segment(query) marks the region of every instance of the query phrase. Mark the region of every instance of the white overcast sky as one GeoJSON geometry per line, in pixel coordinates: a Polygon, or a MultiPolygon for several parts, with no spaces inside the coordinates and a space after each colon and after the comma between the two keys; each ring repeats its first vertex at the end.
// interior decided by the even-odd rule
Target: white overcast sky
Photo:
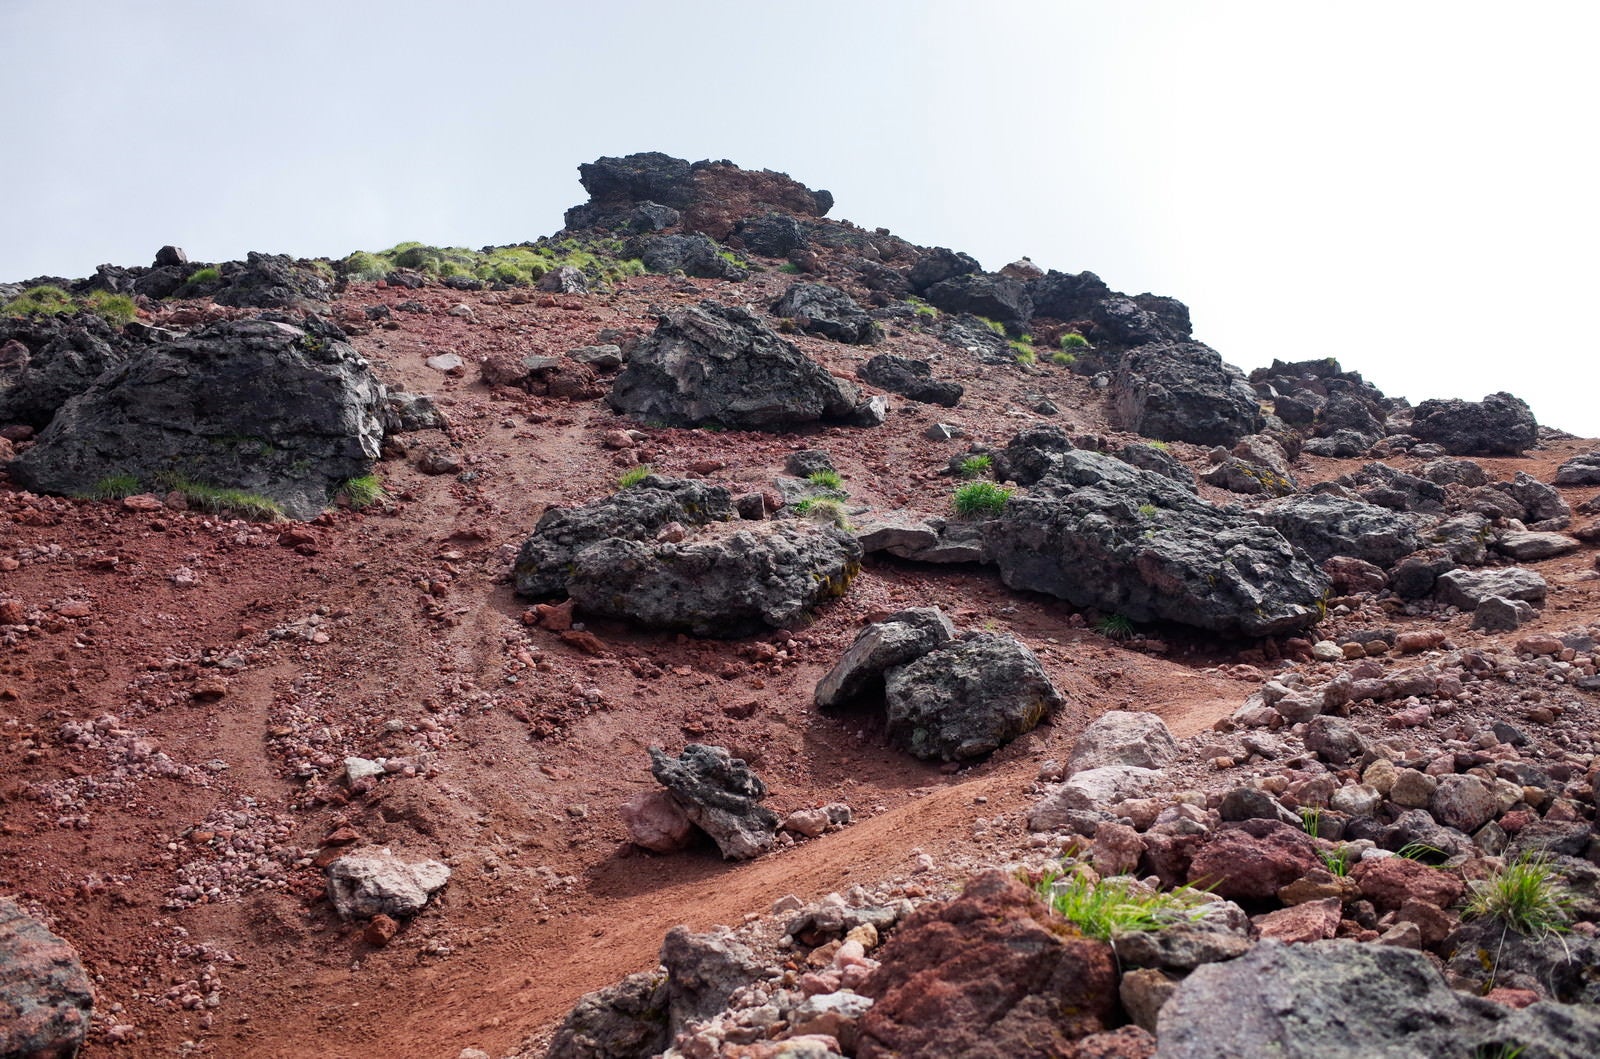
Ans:
{"type": "Polygon", "coordinates": [[[574,167],[599,155],[651,150],[780,170],[838,197],[833,216],[971,253],[992,270],[1025,253],[1047,268],[1095,271],[1116,289],[1170,294],[1190,304],[1198,336],[1242,368],[1332,354],[1394,396],[1476,398],[1503,388],[1527,399],[1542,423],[1600,436],[1600,351],[1589,319],[1600,283],[1599,5],[1592,3],[1125,0],[587,2],[0,0],[0,94],[7,116],[0,172],[0,279],[88,275],[98,263],[145,264],[168,241],[207,261],[240,257],[249,249],[330,256],[412,240],[474,246],[521,241],[558,230],[563,209],[584,199],[574,167]]]}

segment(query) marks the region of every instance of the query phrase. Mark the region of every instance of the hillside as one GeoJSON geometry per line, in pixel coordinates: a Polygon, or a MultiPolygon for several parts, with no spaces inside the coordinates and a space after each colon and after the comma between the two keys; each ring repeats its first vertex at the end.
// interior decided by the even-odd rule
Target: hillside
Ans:
{"type": "MultiPolygon", "coordinates": [[[[1511,1041],[1534,1056],[1595,1054],[1600,848],[1594,834],[1600,646],[1600,443],[1541,427],[1515,397],[1410,404],[1328,360],[1237,369],[1193,336],[1183,303],[1017,262],[990,273],[966,255],[827,219],[832,197],[777,174],[641,154],[579,167],[588,197],[550,238],[477,251],[409,245],[322,262],[267,255],[211,266],[166,247],[154,264],[0,287],[0,690],[0,891],[32,925],[0,933],[22,969],[0,994],[41,999],[28,970],[40,923],[68,944],[87,978],[52,977],[56,1040],[88,1027],[82,1055],[540,1056],[579,997],[657,968],[669,930],[739,928],[734,941],[675,938],[670,978],[632,979],[645,1018],[623,1018],[616,993],[585,1016],[635,1043],[582,1044],[570,1030],[550,1055],[651,1055],[678,1033],[678,1055],[1210,1055],[1200,981],[1218,967],[1294,982],[1265,936],[1356,950],[1368,994],[1427,978],[1430,1032],[1392,1055],[1511,1041]],[[1039,1008],[1057,964],[1010,979],[935,953],[937,904],[989,866],[1026,874],[1076,865],[1213,891],[1203,956],[1117,959],[1079,938],[1059,967],[1103,967],[1081,1024],[1039,1008]],[[726,748],[764,781],[772,819],[720,791],[762,852],[732,861],[696,826],[678,852],[648,852],[631,802],[660,791],[649,749],[675,761],[689,744],[726,748]],[[1571,898],[1557,941],[1530,941],[1489,976],[1462,963],[1483,941],[1460,907],[1501,865],[1542,851],[1571,898]],[[833,709],[816,706],[817,689],[865,629],[900,636],[908,608],[933,608],[995,653],[896,691],[941,646],[871,662],[833,709]],[[386,848],[430,883],[416,904],[329,900],[329,877],[386,848]],[[1155,715],[1166,725],[1092,748],[1078,736],[1111,710],[1155,715]],[[958,516],[952,494],[990,480],[1003,499],[958,516]],[[802,998],[874,997],[862,1008],[797,1017],[802,998]],[[1197,982],[1153,1038],[1155,1007],[1185,975],[1197,982]],[[1020,701],[1036,671],[1053,691],[1020,701]]],[[[990,877],[968,894],[1051,954],[1069,930],[990,877]]],[[[1350,989],[1341,1019],[1374,1019],[1350,989]]]]}

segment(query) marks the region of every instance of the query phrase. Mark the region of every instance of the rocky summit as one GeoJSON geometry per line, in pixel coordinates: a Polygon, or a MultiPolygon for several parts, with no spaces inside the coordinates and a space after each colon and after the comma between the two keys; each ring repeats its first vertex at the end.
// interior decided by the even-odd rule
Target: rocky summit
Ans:
{"type": "Polygon", "coordinates": [[[1600,443],[1551,429],[1512,393],[1386,395],[1349,366],[1282,336],[1294,359],[1238,367],[1196,331],[1183,302],[1022,259],[1002,265],[831,217],[834,197],[781,173],[644,152],[586,162],[562,231],[475,249],[408,243],[323,260],[269,252],[208,264],[166,245],[150,261],[0,283],[0,1056],[421,1055],[466,1059],[1418,1056],[1586,1057],[1600,1054],[1600,443]]]}

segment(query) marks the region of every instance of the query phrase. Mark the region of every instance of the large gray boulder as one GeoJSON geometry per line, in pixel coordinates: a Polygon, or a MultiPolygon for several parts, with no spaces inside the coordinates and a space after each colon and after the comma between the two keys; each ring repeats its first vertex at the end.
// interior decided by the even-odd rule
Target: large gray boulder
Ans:
{"type": "Polygon", "coordinates": [[[1536,572],[1519,567],[1470,571],[1457,569],[1438,576],[1434,591],[1442,602],[1466,610],[1474,608],[1480,603],[1491,596],[1509,600],[1520,600],[1532,603],[1541,603],[1549,590],[1545,579],[1536,572]]]}
{"type": "Polygon", "coordinates": [[[1254,510],[1254,517],[1277,531],[1319,563],[1335,556],[1349,556],[1386,568],[1421,547],[1418,537],[1420,525],[1416,516],[1371,504],[1325,494],[1302,494],[1274,500],[1254,510]]]}
{"type": "Polygon", "coordinates": [[[1319,599],[1330,584],[1322,571],[1274,529],[1207,503],[1170,480],[1098,453],[1078,450],[1054,455],[1050,472],[1025,496],[1012,496],[999,517],[985,524],[985,541],[1007,586],[1049,593],[1081,607],[1092,607],[1140,622],[1167,620],[1223,633],[1262,636],[1300,629],[1317,621],[1319,599]]]}
{"type": "Polygon", "coordinates": [[[767,795],[767,787],[741,759],[734,758],[724,747],[688,744],[676,759],[651,746],[652,774],[680,805],[691,821],[713,839],[726,859],[749,859],[772,847],[779,821],[778,814],[759,804],[767,795]]]}
{"type": "Polygon", "coordinates": [[[1515,1014],[1489,1001],[1453,991],[1423,953],[1402,948],[1332,940],[1290,945],[1266,940],[1237,960],[1205,964],[1186,977],[1159,1014],[1157,1059],[1234,1059],[1241,1056],[1278,1056],[1284,1059],[1424,1059],[1492,1053],[1475,1049],[1515,1044],[1527,1045],[1527,1054],[1575,1059],[1600,1053],[1600,1016],[1589,1009],[1538,1004],[1515,1014]]]}
{"type": "Polygon", "coordinates": [[[669,991],[670,1025],[676,1030],[690,1021],[706,1021],[723,1012],[734,992],[766,976],[766,967],[750,948],[741,942],[725,926],[699,935],[680,925],[667,932],[660,951],[660,964],[666,968],[669,991]]]}
{"type": "Polygon", "coordinates": [[[691,526],[735,518],[732,495],[724,488],[699,481],[651,475],[618,493],[574,508],[553,507],[545,511],[520,550],[513,568],[516,591],[524,596],[543,597],[563,592],[573,573],[576,555],[583,549],[607,539],[640,540],[650,538],[670,522],[691,526]]]}
{"type": "Polygon", "coordinates": [[[707,529],[686,541],[646,541],[609,537],[576,553],[566,589],[584,613],[629,620],[651,628],[688,631],[699,636],[737,637],[768,628],[790,628],[812,604],[844,594],[859,570],[863,550],[853,536],[837,527],[795,522],[733,523],[707,529]]]}
{"type": "Polygon", "coordinates": [[[0,1056],[22,1059],[70,1059],[78,1054],[89,1028],[94,999],[92,986],[73,947],[9,899],[0,898],[0,1056]]]}
{"type": "Polygon", "coordinates": [[[51,493],[90,494],[108,478],[131,477],[146,491],[181,480],[195,485],[257,494],[277,503],[292,518],[311,518],[325,508],[345,481],[368,474],[381,451],[384,391],[364,359],[335,331],[310,322],[303,328],[276,318],[217,323],[189,337],[150,345],[101,375],[90,388],[64,404],[33,447],[12,464],[12,477],[25,488],[51,493]]]}
{"type": "Polygon", "coordinates": [[[1149,769],[1159,769],[1171,762],[1177,755],[1177,745],[1167,725],[1156,714],[1131,711],[1108,711],[1097,718],[1080,734],[1073,747],[1066,769],[1068,777],[1087,770],[1113,765],[1126,765],[1149,769]]]}
{"type": "Polygon", "coordinates": [[[245,262],[227,262],[219,266],[224,287],[213,299],[222,305],[270,309],[325,309],[332,296],[332,286],[328,278],[310,263],[283,255],[266,254],[250,251],[245,262]]]}
{"type": "Polygon", "coordinates": [[[0,317],[0,425],[22,423],[43,430],[60,407],[70,398],[86,390],[104,371],[125,359],[129,343],[102,318],[90,312],[71,315],[9,319],[0,317]]]}
{"type": "Polygon", "coordinates": [[[845,653],[817,685],[814,695],[815,704],[822,709],[838,708],[856,699],[882,692],[885,671],[912,661],[955,637],[956,631],[950,620],[936,607],[908,609],[891,615],[862,629],[845,653]]]}
{"type": "Polygon", "coordinates": [[[748,279],[748,269],[724,256],[721,247],[705,234],[676,234],[641,237],[630,241],[624,252],[637,257],[648,271],[658,273],[680,271],[689,276],[737,281],[748,279]]]}
{"type": "Polygon", "coordinates": [[[927,362],[892,354],[880,354],[871,358],[857,370],[858,376],[866,382],[915,401],[953,407],[958,403],[964,392],[964,387],[958,383],[933,378],[931,366],[927,362]]]}
{"type": "Polygon", "coordinates": [[[1589,453],[1576,455],[1559,466],[1554,480],[1555,484],[1561,486],[1575,486],[1600,485],[1600,449],[1589,453]]]}
{"type": "Polygon", "coordinates": [[[746,310],[706,301],[696,307],[669,310],[661,315],[656,330],[639,344],[615,382],[607,399],[612,408],[643,421],[681,427],[709,426],[754,430],[779,430],[826,420],[849,418],[857,403],[858,393],[854,385],[835,378],[746,310]]]}
{"type": "Polygon", "coordinates": [[[1241,438],[1261,430],[1265,422],[1253,389],[1239,370],[1223,362],[1219,354],[1199,342],[1186,342],[1143,346],[1123,356],[1111,383],[1113,425],[1161,440],[1231,446],[1241,438]]]}
{"type": "Polygon", "coordinates": [[[943,642],[915,660],[889,671],[884,678],[889,735],[918,758],[954,761],[984,756],[1033,728],[1063,701],[1036,657],[1024,644],[1008,636],[970,632],[957,639],[943,642]]]}
{"type": "Polygon", "coordinates": [[[1482,402],[1470,402],[1456,399],[1423,401],[1415,409],[1410,432],[1425,441],[1441,445],[1449,455],[1520,455],[1538,442],[1538,425],[1526,403],[1508,393],[1500,392],[1486,396],[1482,402]]]}
{"type": "Polygon", "coordinates": [[[884,334],[878,324],[844,291],[828,285],[802,282],[791,285],[772,307],[777,316],[792,319],[801,330],[849,344],[872,344],[881,340],[884,334]]]}
{"type": "Polygon", "coordinates": [[[1025,283],[1016,279],[989,273],[971,273],[942,280],[927,289],[925,295],[929,303],[949,313],[967,313],[997,321],[1013,329],[1013,334],[1024,328],[1033,314],[1034,306],[1025,283]]]}
{"type": "Polygon", "coordinates": [[[445,885],[451,874],[450,868],[443,863],[429,859],[414,861],[401,858],[387,848],[351,852],[338,858],[329,865],[327,890],[329,899],[340,916],[346,919],[375,916],[381,914],[397,918],[411,916],[421,911],[436,892],[445,885]]]}

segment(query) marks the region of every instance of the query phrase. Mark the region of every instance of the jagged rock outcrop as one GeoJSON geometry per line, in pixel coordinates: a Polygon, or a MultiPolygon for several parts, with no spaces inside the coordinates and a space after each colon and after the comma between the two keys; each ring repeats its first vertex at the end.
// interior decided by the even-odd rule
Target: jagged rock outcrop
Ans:
{"type": "MultiPolygon", "coordinates": [[[[1055,469],[1055,456],[1074,450],[1076,446],[1061,428],[1049,425],[1040,425],[1026,428],[1019,432],[998,452],[993,455],[993,472],[997,481],[1012,481],[1024,486],[1031,486],[1055,469]]],[[[1140,466],[1133,460],[1123,460],[1133,466],[1140,466]]]]}
{"type": "Polygon", "coordinates": [[[0,318],[0,424],[22,423],[42,430],[66,401],[87,389],[104,371],[126,359],[130,345],[128,339],[95,313],[79,313],[67,316],[0,318]]]}
{"type": "Polygon", "coordinates": [[[1023,331],[1033,314],[1033,302],[1023,281],[986,273],[967,273],[942,280],[925,289],[926,300],[941,310],[952,313],[965,313],[997,321],[1017,333],[1023,331]]]}
{"type": "Polygon", "coordinates": [[[244,262],[227,262],[218,267],[224,287],[213,296],[216,304],[267,309],[289,309],[312,310],[323,308],[333,295],[330,278],[307,262],[298,261],[286,255],[265,254],[251,251],[244,262]]]}
{"type": "Polygon", "coordinates": [[[638,345],[606,398],[613,409],[643,421],[675,426],[717,426],[735,429],[777,430],[820,421],[847,419],[857,406],[858,394],[853,385],[835,378],[746,310],[706,301],[696,308],[673,309],[661,314],[656,330],[638,345]]]}
{"type": "Polygon", "coordinates": [[[667,974],[642,972],[628,976],[616,984],[583,996],[568,1013],[553,1038],[544,1059],[646,1059],[665,1050],[672,1041],[668,1021],[670,998],[667,974]]]}
{"type": "Polygon", "coordinates": [[[958,638],[944,641],[910,662],[889,670],[884,676],[888,734],[918,758],[951,761],[982,757],[1032,729],[1063,701],[1037,658],[1024,644],[1009,636],[985,633],[967,633],[958,638]]]}
{"type": "Polygon", "coordinates": [[[1520,455],[1538,442],[1538,424],[1526,403],[1505,391],[1487,395],[1480,403],[1454,399],[1424,401],[1415,408],[1410,432],[1425,441],[1441,445],[1449,455],[1520,455]]]}
{"type": "Polygon", "coordinates": [[[1561,464],[1557,471],[1554,481],[1557,486],[1577,486],[1600,485],[1600,450],[1575,456],[1561,464]]]}
{"type": "Polygon", "coordinates": [[[777,813],[759,804],[768,795],[765,783],[740,759],[733,757],[725,748],[690,743],[676,759],[655,746],[650,748],[653,775],[678,803],[694,825],[709,834],[726,859],[749,859],[772,847],[779,821],[777,813]]]}
{"type": "MultiPolygon", "coordinates": [[[[1035,316],[1057,320],[1072,325],[1098,346],[1103,343],[1119,349],[1157,342],[1181,342],[1191,337],[1189,309],[1176,299],[1149,294],[1130,296],[1113,291],[1093,272],[1067,274],[1051,271],[1044,276],[1030,281],[1028,287],[1035,316]]],[[[1110,365],[1094,358],[1086,358],[1082,363],[1086,370],[1099,370],[1110,365]]]]}
{"type": "Polygon", "coordinates": [[[1155,439],[1231,446],[1243,436],[1260,432],[1265,422],[1254,393],[1241,372],[1224,363],[1218,353],[1196,341],[1143,346],[1122,357],[1112,381],[1112,408],[1115,425],[1155,439]]]}
{"type": "Polygon", "coordinates": [[[311,518],[327,506],[344,481],[368,474],[381,449],[384,392],[365,360],[335,330],[310,320],[303,326],[265,318],[215,324],[189,337],[157,343],[136,352],[62,407],[35,444],[12,464],[12,476],[27,489],[66,494],[93,494],[104,480],[132,477],[143,490],[176,480],[257,494],[276,502],[291,518],[311,518]]]}
{"type": "Polygon", "coordinates": [[[998,517],[985,524],[985,541],[1006,585],[1053,594],[1077,605],[1120,614],[1136,622],[1167,620],[1229,634],[1259,636],[1303,628],[1317,620],[1319,598],[1329,584],[1324,574],[1274,529],[1210,505],[1168,479],[1098,453],[1079,450],[1058,454],[1048,474],[1025,496],[1013,496],[998,517]]]}
{"type": "Polygon", "coordinates": [[[1419,521],[1412,516],[1368,503],[1322,494],[1301,494],[1269,502],[1253,512],[1256,518],[1273,528],[1319,563],[1335,556],[1353,557],[1385,568],[1419,548],[1419,521]]]}
{"type": "Polygon", "coordinates": [[[744,170],[728,161],[689,162],[658,152],[644,152],[621,157],[604,157],[579,166],[580,180],[590,197],[587,203],[567,211],[565,221],[568,229],[592,227],[620,228],[630,223],[638,207],[654,203],[680,212],[679,222],[685,231],[703,233],[718,241],[728,237],[743,218],[778,212],[799,217],[822,217],[832,208],[833,196],[825,191],[812,191],[781,172],[744,170]]]}
{"type": "Polygon", "coordinates": [[[648,271],[658,273],[682,272],[688,276],[738,281],[748,278],[749,271],[737,262],[725,257],[717,243],[703,234],[676,234],[640,237],[628,242],[624,252],[639,259],[648,271]]]}
{"type": "Polygon", "coordinates": [[[717,533],[713,527],[685,541],[649,541],[611,537],[586,547],[575,555],[565,589],[583,613],[629,620],[650,628],[687,631],[700,636],[737,637],[768,628],[789,628],[814,604],[843,594],[859,570],[862,550],[853,536],[834,526],[788,523],[734,523],[717,533]]]}
{"type": "Polygon", "coordinates": [[[935,379],[928,362],[886,353],[872,357],[857,370],[858,377],[870,384],[919,402],[936,404],[945,407],[955,407],[964,393],[963,385],[951,381],[935,379]]]}
{"type": "Polygon", "coordinates": [[[94,1001],[93,987],[72,946],[11,900],[0,897],[0,1055],[22,1059],[67,1059],[78,1054],[89,1030],[94,1001]]]}
{"type": "Polygon", "coordinates": [[[791,318],[801,330],[849,344],[873,344],[883,339],[882,329],[849,295],[835,287],[814,283],[795,283],[789,287],[773,306],[774,315],[791,318]]]}
{"type": "Polygon", "coordinates": [[[518,594],[538,598],[563,592],[574,573],[576,556],[586,548],[610,539],[639,540],[649,539],[670,522],[691,526],[735,518],[732,496],[725,488],[698,481],[652,475],[613,495],[573,508],[551,507],[542,516],[521,548],[512,570],[518,594]]]}

